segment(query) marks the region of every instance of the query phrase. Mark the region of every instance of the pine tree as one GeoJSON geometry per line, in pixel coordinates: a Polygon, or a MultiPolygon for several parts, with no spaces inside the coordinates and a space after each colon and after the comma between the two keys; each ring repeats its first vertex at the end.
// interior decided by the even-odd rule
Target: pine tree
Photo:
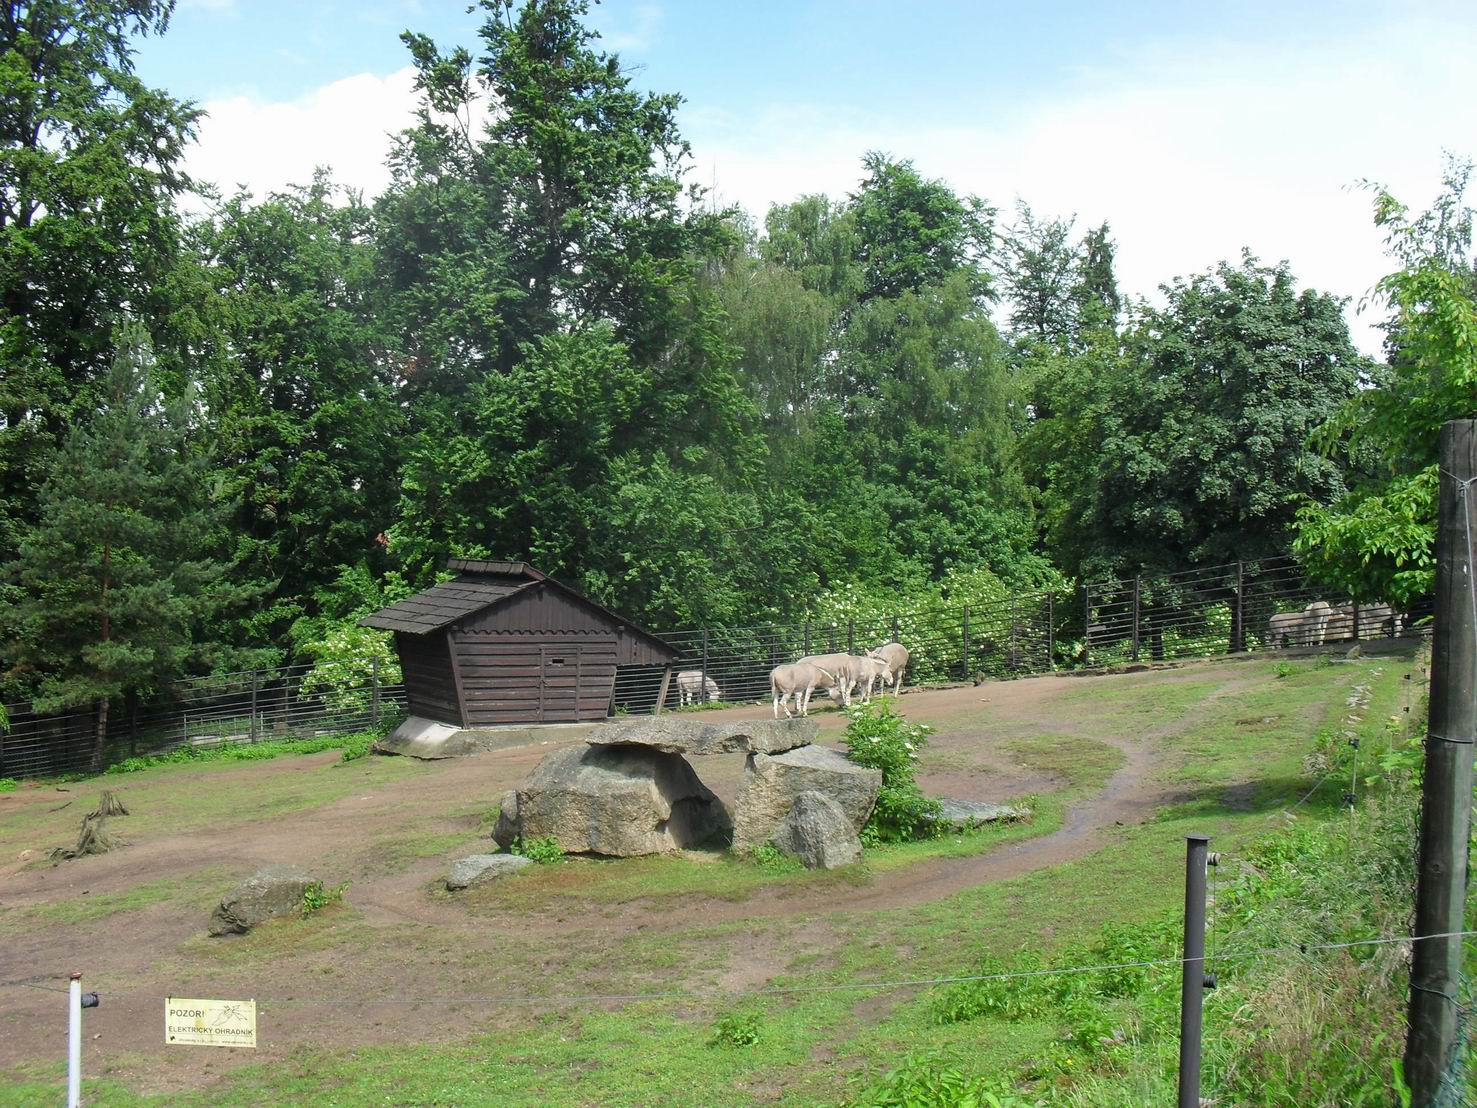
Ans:
{"type": "Polygon", "coordinates": [[[151,378],[152,353],[141,327],[124,328],[104,391],[104,406],[88,424],[70,431],[39,494],[39,519],[22,540],[19,558],[7,568],[22,590],[16,614],[16,639],[7,653],[16,663],[11,675],[33,688],[36,708],[47,712],[95,704],[98,715],[92,768],[101,768],[110,701],[129,693],[161,689],[193,667],[220,663],[222,649],[209,637],[223,610],[245,599],[249,591],[229,580],[230,563],[215,554],[223,545],[230,504],[215,498],[210,460],[191,438],[191,398],[164,404],[151,378]]]}

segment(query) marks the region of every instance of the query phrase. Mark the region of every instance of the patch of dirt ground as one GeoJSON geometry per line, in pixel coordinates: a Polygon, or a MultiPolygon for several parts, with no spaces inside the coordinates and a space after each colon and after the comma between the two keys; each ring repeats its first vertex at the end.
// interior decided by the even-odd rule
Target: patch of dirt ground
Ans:
{"type": "MultiPolygon", "coordinates": [[[[432,764],[414,775],[376,780],[373,763],[336,764],[337,753],[204,767],[174,779],[219,800],[219,813],[207,826],[133,835],[119,852],[38,868],[33,860],[54,841],[0,841],[0,1069],[33,1059],[58,1060],[65,1009],[58,989],[73,968],[103,995],[103,1007],[87,1013],[86,1072],[111,1072],[140,1090],[200,1087],[237,1064],[287,1058],[292,1046],[339,1046],[398,1040],[413,1023],[416,1041],[456,1038],[522,1018],[518,1004],[487,1004],[487,996],[579,992],[581,980],[608,980],[610,957],[631,936],[715,928],[700,966],[677,954],[665,965],[632,968],[632,984],[672,981],[672,970],[720,989],[754,988],[787,971],[795,958],[821,950],[848,914],[912,906],[1083,856],[1101,846],[1110,827],[1143,821],[1165,798],[1153,777],[1160,744],[1249,680],[1235,666],[1188,668],[1156,675],[1157,682],[1217,679],[1222,688],[1188,715],[1139,734],[1082,733],[1121,751],[1122,763],[1099,791],[1071,805],[1059,830],[968,857],[928,859],[854,883],[762,888],[740,901],[700,896],[594,905],[573,898],[533,909],[497,908],[477,914],[432,888],[451,860],[478,845],[484,814],[559,743],[546,742],[432,764]],[[307,923],[278,924],[240,940],[206,940],[204,909],[169,898],[84,921],[15,925],[56,902],[122,894],[146,884],[194,882],[198,901],[225,891],[231,878],[200,892],[201,871],[241,876],[274,862],[300,864],[331,883],[349,881],[348,904],[307,923]],[[168,1050],[161,1044],[164,995],[261,997],[262,1046],[255,1052],[168,1050]],[[363,786],[328,803],[257,819],[233,818],[232,801],[293,774],[362,774],[363,786]],[[434,850],[387,864],[383,849],[399,834],[433,843],[434,850]]],[[[998,802],[1061,790],[1061,778],[1020,766],[1002,746],[1022,734],[1079,734],[1081,680],[1046,677],[908,694],[901,704],[908,717],[936,727],[919,776],[927,790],[962,799],[998,802]]],[[[694,759],[702,779],[731,805],[742,775],[742,755],[694,759]]],[[[0,817],[22,805],[56,807],[66,795],[25,789],[0,798],[0,817]]],[[[835,741],[845,723],[837,712],[818,713],[823,741],[835,741]]],[[[704,720],[768,714],[768,705],[703,713],[704,720]]],[[[1098,677],[1101,687],[1145,679],[1137,674],[1098,677]]],[[[115,786],[130,804],[127,776],[115,786]]]]}

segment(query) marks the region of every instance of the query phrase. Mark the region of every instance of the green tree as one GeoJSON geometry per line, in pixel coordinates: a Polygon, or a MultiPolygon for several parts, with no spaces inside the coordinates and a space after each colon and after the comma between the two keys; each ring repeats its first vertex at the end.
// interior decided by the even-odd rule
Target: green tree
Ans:
{"type": "Polygon", "coordinates": [[[191,424],[192,396],[165,403],[151,377],[152,355],[141,327],[122,330],[102,409],[67,435],[52,473],[39,492],[40,518],[24,537],[18,559],[7,568],[22,590],[8,653],[15,663],[9,678],[34,690],[35,705],[43,712],[95,704],[98,720],[91,764],[100,769],[107,732],[110,701],[129,693],[162,689],[182,674],[222,664],[232,656],[216,637],[229,611],[252,593],[231,580],[226,525],[232,505],[220,497],[212,461],[198,443],[191,424]]]}
{"type": "Polygon", "coordinates": [[[51,451],[65,426],[86,416],[98,401],[94,385],[110,364],[112,323],[125,311],[154,327],[167,307],[168,275],[178,251],[173,199],[189,187],[178,163],[200,113],[139,81],[133,70],[133,36],[164,32],[174,4],[168,0],[40,0],[0,4],[0,527],[0,558],[14,553],[15,527],[34,517],[36,491],[44,480],[51,451]]]}
{"type": "Polygon", "coordinates": [[[1075,293],[1078,286],[1081,257],[1077,245],[1071,240],[1073,219],[1038,219],[1024,201],[1019,201],[1016,226],[1002,237],[1002,286],[1011,306],[1009,319],[1011,335],[1017,342],[1065,349],[1073,338],[1078,322],[1079,298],[1075,293]]]}
{"type": "Polygon", "coordinates": [[[192,229],[191,242],[201,260],[202,308],[212,340],[201,366],[202,393],[219,460],[238,508],[236,523],[243,573],[269,586],[269,601],[255,610],[247,634],[256,642],[278,641],[291,622],[314,607],[313,597],[339,574],[341,566],[385,561],[375,537],[392,524],[403,414],[398,401],[386,327],[379,321],[372,214],[354,195],[340,196],[322,173],[311,186],[275,194],[258,203],[240,194],[192,229]]]}
{"type": "Polygon", "coordinates": [[[992,291],[984,264],[993,244],[994,210],[977,197],[958,197],[944,182],[924,179],[908,160],[898,161],[874,150],[863,158],[867,175],[850,201],[863,277],[860,300],[895,296],[941,283],[950,273],[967,273],[973,295],[986,299],[992,291]]]}
{"type": "Polygon", "coordinates": [[[1310,570],[1323,579],[1362,598],[1406,603],[1433,588],[1439,432],[1444,421],[1477,415],[1477,253],[1473,249],[1473,211],[1464,198],[1472,165],[1452,158],[1444,176],[1442,192],[1431,209],[1415,215],[1384,188],[1373,185],[1375,224],[1385,230],[1387,249],[1400,267],[1377,284],[1373,298],[1388,307],[1387,341],[1388,365],[1371,375],[1370,386],[1350,396],[1313,437],[1316,444],[1329,456],[1346,455],[1358,476],[1352,489],[1332,505],[1310,501],[1299,511],[1297,549],[1310,570]]]}
{"type": "Polygon", "coordinates": [[[1327,504],[1345,491],[1343,467],[1308,447],[1307,436],[1354,393],[1371,364],[1352,347],[1339,299],[1310,290],[1299,291],[1287,266],[1264,267],[1247,254],[1238,266],[1223,262],[1210,272],[1166,285],[1164,309],[1142,308],[1124,337],[1121,357],[1105,342],[1091,357],[1100,396],[1080,396],[1060,413],[1066,424],[1038,437],[1037,449],[1068,445],[1062,429],[1073,424],[1082,438],[1076,449],[1092,452],[1087,464],[1067,466],[1075,483],[1068,499],[1081,504],[1076,546],[1062,551],[1063,569],[1095,573],[1178,569],[1190,564],[1264,557],[1286,552],[1298,503],[1305,496],[1327,504]]]}

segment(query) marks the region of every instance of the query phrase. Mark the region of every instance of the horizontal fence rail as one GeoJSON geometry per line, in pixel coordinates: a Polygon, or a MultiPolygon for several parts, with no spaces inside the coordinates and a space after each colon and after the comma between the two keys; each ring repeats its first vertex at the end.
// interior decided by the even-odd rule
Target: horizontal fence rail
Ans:
{"type": "MultiPolygon", "coordinates": [[[[133,756],[167,753],[174,750],[279,739],[298,739],[376,728],[403,713],[405,697],[398,670],[380,666],[374,658],[340,663],[322,663],[208,676],[182,682],[170,695],[141,703],[111,703],[103,746],[103,766],[133,756]]],[[[36,713],[28,703],[7,706],[10,729],[0,733],[0,777],[20,778],[82,772],[90,769],[98,732],[97,706],[54,714],[36,713]]]]}
{"type": "MultiPolygon", "coordinates": [[[[1005,679],[1085,666],[1090,667],[1377,639],[1417,631],[1430,606],[1403,612],[1326,593],[1309,582],[1295,559],[1283,557],[1091,583],[1073,593],[1031,592],[987,603],[947,607],[936,605],[879,617],[680,631],[659,636],[680,654],[670,673],[662,666],[620,666],[616,672],[610,708],[615,714],[642,714],[711,702],[769,701],[771,669],[809,655],[860,654],[891,641],[903,642],[911,654],[905,681],[910,685],[1005,679]]],[[[405,714],[405,691],[398,668],[377,658],[366,658],[208,676],[183,682],[166,696],[110,705],[101,763],[181,749],[317,736],[386,726],[405,714]]],[[[0,777],[32,777],[84,772],[91,768],[99,728],[96,707],[47,715],[22,704],[8,706],[10,730],[0,733],[0,777]]]]}

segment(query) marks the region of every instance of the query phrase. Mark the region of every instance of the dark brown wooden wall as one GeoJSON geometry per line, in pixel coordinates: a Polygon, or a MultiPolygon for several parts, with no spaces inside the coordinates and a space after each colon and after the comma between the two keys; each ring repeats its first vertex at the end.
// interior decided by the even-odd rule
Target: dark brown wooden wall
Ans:
{"type": "Polygon", "coordinates": [[[410,714],[459,726],[465,726],[457,695],[450,651],[445,634],[439,631],[424,635],[395,633],[395,642],[401,665],[406,693],[407,710],[410,714]]]}
{"type": "Polygon", "coordinates": [[[453,650],[469,727],[507,724],[598,720],[606,717],[613,691],[617,660],[617,636],[611,631],[474,631],[458,627],[452,633],[453,650]]]}
{"type": "Polygon", "coordinates": [[[615,663],[621,665],[667,664],[671,659],[661,653],[641,635],[595,608],[582,604],[567,593],[551,584],[524,590],[493,608],[472,614],[454,624],[453,633],[459,636],[486,632],[501,633],[534,633],[581,636],[591,633],[601,633],[608,637],[615,651],[615,663]]]}

